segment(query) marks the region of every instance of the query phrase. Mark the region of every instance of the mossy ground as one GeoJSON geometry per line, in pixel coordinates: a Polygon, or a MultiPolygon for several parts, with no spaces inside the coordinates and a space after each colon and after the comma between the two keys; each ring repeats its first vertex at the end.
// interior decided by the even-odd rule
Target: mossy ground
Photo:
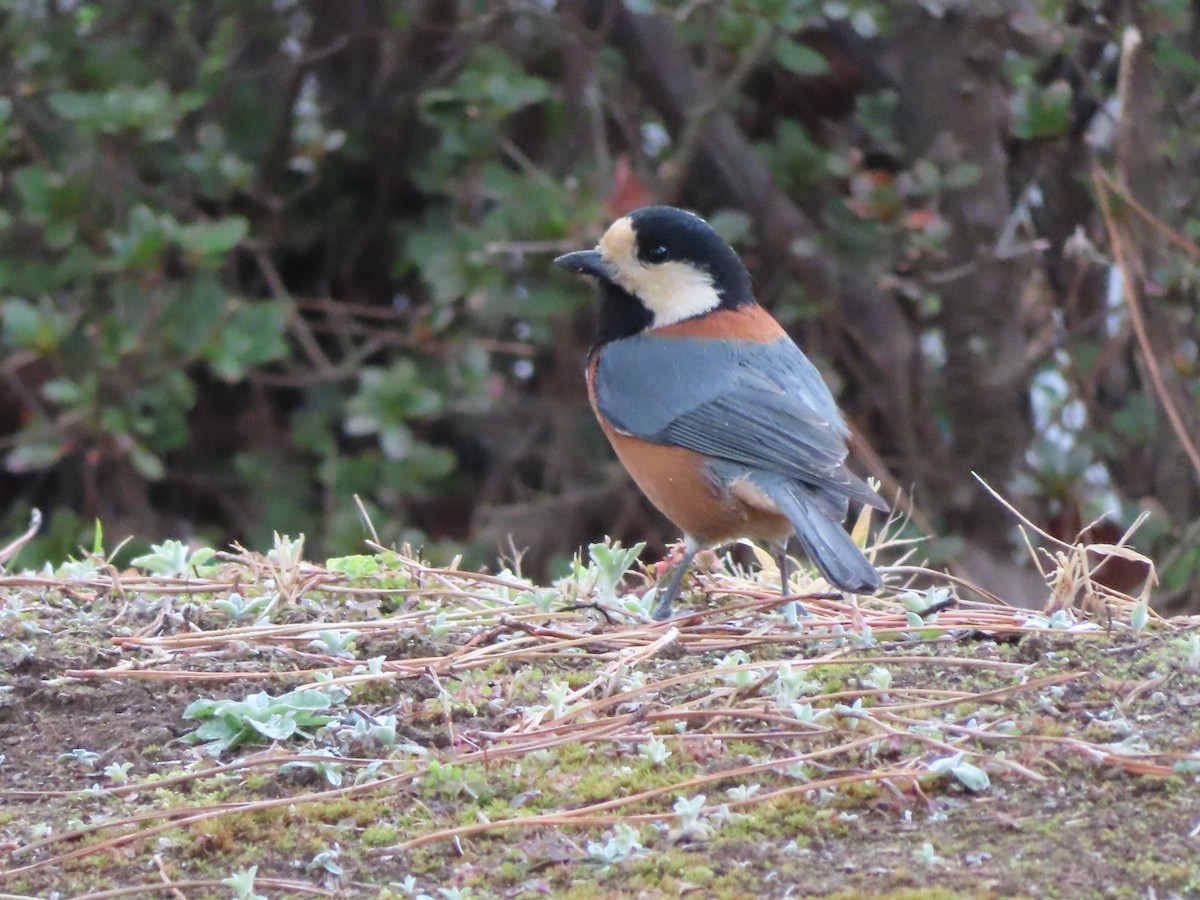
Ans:
{"type": "Polygon", "coordinates": [[[1200,789],[1192,760],[1200,751],[1200,677],[1189,655],[1192,621],[1082,632],[1020,629],[1017,613],[966,609],[984,628],[948,621],[919,634],[880,627],[895,610],[810,604],[815,618],[793,626],[764,605],[719,614],[754,593],[735,583],[711,604],[692,596],[710,614],[671,626],[609,622],[586,609],[540,615],[521,600],[456,581],[453,601],[419,590],[432,582],[418,578],[359,594],[328,590],[345,578],[297,591],[265,630],[235,638],[204,598],[156,595],[150,582],[118,592],[0,584],[0,607],[9,611],[0,657],[0,888],[9,895],[78,897],[144,885],[146,896],[232,897],[220,880],[256,865],[259,894],[468,897],[881,897],[897,900],[1008,897],[1200,897],[1200,789]],[[357,629],[354,659],[384,658],[374,677],[360,675],[334,713],[377,721],[396,715],[396,740],[390,745],[340,744],[329,730],[278,744],[244,744],[213,757],[185,738],[197,725],[181,716],[194,699],[285,693],[325,669],[345,677],[351,663],[309,645],[318,629],[357,629]],[[782,663],[802,668],[814,660],[796,702],[818,717],[808,724],[776,691],[782,663]],[[960,749],[990,779],[979,789],[928,766],[960,749]],[[333,752],[341,767],[336,777],[284,763],[317,759],[316,751],[333,752]],[[619,822],[640,845],[605,861],[619,822]],[[703,812],[689,825],[676,804],[703,794],[703,812]],[[875,624],[875,639],[854,638],[863,616],[875,624]],[[439,611],[476,609],[448,623],[439,611]],[[645,793],[643,800],[579,811],[645,793]],[[284,621],[314,627],[284,634],[284,621]],[[362,600],[391,597],[387,610],[362,600]],[[820,791],[806,784],[843,779],[820,791]],[[827,630],[836,613],[847,627],[827,630]]]}

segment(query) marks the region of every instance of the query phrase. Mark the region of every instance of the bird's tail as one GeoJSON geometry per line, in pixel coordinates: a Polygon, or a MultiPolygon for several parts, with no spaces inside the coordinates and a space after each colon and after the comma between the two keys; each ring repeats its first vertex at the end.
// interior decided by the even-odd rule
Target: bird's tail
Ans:
{"type": "Polygon", "coordinates": [[[822,502],[806,487],[783,477],[765,473],[758,473],[752,478],[774,501],[782,513],[792,524],[808,558],[828,581],[842,590],[858,594],[873,594],[883,585],[875,568],[844,529],[841,520],[831,517],[831,504],[822,502]]]}

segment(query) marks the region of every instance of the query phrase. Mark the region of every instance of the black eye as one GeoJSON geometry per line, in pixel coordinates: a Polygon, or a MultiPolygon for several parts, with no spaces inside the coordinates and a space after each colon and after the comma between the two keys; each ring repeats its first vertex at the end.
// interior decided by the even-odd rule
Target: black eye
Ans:
{"type": "Polygon", "coordinates": [[[669,252],[667,248],[663,245],[655,245],[648,248],[643,252],[642,256],[645,261],[654,264],[662,263],[668,258],[669,252]]]}

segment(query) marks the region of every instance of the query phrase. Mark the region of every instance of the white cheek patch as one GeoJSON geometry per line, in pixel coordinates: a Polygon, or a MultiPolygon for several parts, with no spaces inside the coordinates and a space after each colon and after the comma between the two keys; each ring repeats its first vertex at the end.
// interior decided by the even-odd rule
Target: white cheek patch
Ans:
{"type": "Polygon", "coordinates": [[[703,314],[718,307],[721,301],[710,275],[682,262],[672,261],[656,265],[640,266],[635,270],[619,269],[615,281],[628,291],[638,297],[654,316],[653,328],[662,327],[703,314]]]}
{"type": "Polygon", "coordinates": [[[626,217],[616,221],[599,241],[599,248],[605,260],[614,267],[613,281],[641,301],[654,317],[652,328],[664,327],[702,314],[719,307],[721,299],[709,274],[683,262],[671,261],[659,264],[644,264],[636,257],[636,238],[631,221],[626,217]]]}

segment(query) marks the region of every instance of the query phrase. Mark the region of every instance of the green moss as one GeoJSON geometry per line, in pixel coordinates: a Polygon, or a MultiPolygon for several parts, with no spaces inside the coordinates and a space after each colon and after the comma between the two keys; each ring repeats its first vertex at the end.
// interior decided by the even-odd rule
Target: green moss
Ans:
{"type": "Polygon", "coordinates": [[[426,875],[440,871],[446,862],[442,852],[422,847],[410,851],[408,855],[408,870],[415,875],[426,875]]]}
{"type": "Polygon", "coordinates": [[[697,885],[707,885],[711,883],[715,875],[714,871],[710,866],[702,864],[697,864],[681,868],[680,877],[685,881],[697,885]]]}
{"type": "Polygon", "coordinates": [[[367,827],[375,823],[381,818],[387,815],[387,808],[382,802],[359,798],[354,807],[353,820],[358,827],[367,827]]]}
{"type": "Polygon", "coordinates": [[[526,877],[529,871],[528,865],[522,862],[516,862],[511,860],[507,860],[501,864],[498,872],[498,876],[501,882],[508,884],[516,884],[526,877]]]}
{"type": "Polygon", "coordinates": [[[354,686],[352,696],[353,702],[358,705],[387,705],[395,700],[395,686],[386,682],[369,682],[354,686]]]}
{"type": "MultiPolygon", "coordinates": [[[[316,804],[309,805],[305,816],[329,823],[334,823],[344,819],[355,819],[363,808],[362,804],[353,798],[335,798],[316,804]]],[[[366,821],[371,821],[370,816],[366,821]]]]}
{"type": "MultiPolygon", "coordinates": [[[[971,891],[967,892],[941,887],[925,887],[910,889],[902,889],[880,893],[872,894],[873,900],[979,900],[992,895],[971,891]]],[[[861,893],[854,891],[837,891],[839,892],[825,896],[825,900],[858,900],[862,897],[861,893]]],[[[1025,900],[1017,894],[1012,900],[1025,900]]]]}
{"type": "Polygon", "coordinates": [[[664,765],[661,769],[648,764],[620,774],[592,770],[584,773],[575,784],[571,794],[581,803],[599,802],[638,793],[653,788],[666,786],[678,782],[676,767],[664,765]]]}
{"type": "Polygon", "coordinates": [[[562,894],[563,900],[594,900],[599,897],[613,897],[612,893],[593,880],[576,880],[571,883],[566,892],[562,894]]]}

